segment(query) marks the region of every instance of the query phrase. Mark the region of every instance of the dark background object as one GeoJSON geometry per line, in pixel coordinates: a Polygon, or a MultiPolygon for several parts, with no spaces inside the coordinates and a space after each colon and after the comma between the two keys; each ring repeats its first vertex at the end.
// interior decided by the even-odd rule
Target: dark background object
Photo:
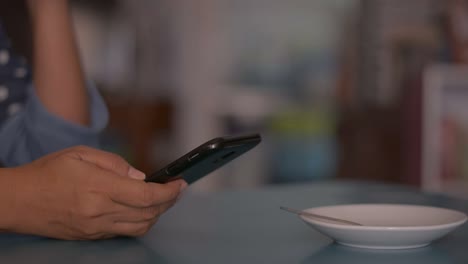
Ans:
{"type": "Polygon", "coordinates": [[[22,0],[18,1],[0,1],[0,20],[11,41],[13,49],[16,53],[26,58],[28,62],[32,63],[32,33],[30,21],[27,7],[25,1],[22,0]]]}

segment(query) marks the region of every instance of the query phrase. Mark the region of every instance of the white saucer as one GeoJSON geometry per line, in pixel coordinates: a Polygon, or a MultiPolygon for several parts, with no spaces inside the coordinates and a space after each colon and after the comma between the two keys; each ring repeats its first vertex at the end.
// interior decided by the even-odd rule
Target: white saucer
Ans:
{"type": "Polygon", "coordinates": [[[467,221],[467,216],[463,213],[458,211],[434,207],[411,205],[383,204],[357,204],[353,205],[345,205],[321,207],[306,209],[303,211],[347,220],[363,224],[363,226],[358,226],[339,224],[305,216],[299,216],[303,221],[321,233],[333,239],[340,244],[354,247],[380,249],[404,249],[422,247],[427,245],[431,242],[444,236],[467,221]]]}

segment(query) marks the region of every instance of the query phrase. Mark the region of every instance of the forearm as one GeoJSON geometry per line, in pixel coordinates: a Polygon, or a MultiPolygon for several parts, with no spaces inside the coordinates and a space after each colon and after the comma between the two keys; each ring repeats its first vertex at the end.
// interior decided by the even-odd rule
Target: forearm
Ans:
{"type": "Polygon", "coordinates": [[[88,108],[88,98],[84,75],[82,70],[77,47],[75,40],[71,17],[67,0],[29,0],[30,6],[31,18],[33,26],[34,42],[34,81],[37,94],[41,101],[49,111],[71,122],[86,125],[90,124],[90,116],[88,108]]]}

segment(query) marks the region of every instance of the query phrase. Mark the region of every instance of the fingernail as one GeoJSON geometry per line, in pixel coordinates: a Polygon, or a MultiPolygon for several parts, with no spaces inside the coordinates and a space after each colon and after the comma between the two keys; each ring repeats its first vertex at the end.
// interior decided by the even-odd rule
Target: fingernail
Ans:
{"type": "Polygon", "coordinates": [[[145,173],[142,172],[136,169],[131,166],[130,167],[128,173],[128,175],[129,177],[134,179],[141,180],[145,179],[146,177],[145,173]]]}

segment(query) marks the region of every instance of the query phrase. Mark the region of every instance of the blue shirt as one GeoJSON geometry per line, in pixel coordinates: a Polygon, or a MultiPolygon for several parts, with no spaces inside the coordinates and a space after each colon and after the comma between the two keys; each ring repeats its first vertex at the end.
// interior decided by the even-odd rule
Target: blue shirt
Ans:
{"type": "Polygon", "coordinates": [[[46,154],[77,145],[85,145],[98,148],[100,132],[106,127],[108,120],[108,111],[96,88],[92,84],[88,84],[88,93],[90,104],[91,122],[90,126],[82,126],[68,121],[48,111],[38,98],[32,84],[31,71],[25,60],[12,52],[10,43],[0,24],[0,164],[7,166],[16,166],[30,162],[46,154]]]}

